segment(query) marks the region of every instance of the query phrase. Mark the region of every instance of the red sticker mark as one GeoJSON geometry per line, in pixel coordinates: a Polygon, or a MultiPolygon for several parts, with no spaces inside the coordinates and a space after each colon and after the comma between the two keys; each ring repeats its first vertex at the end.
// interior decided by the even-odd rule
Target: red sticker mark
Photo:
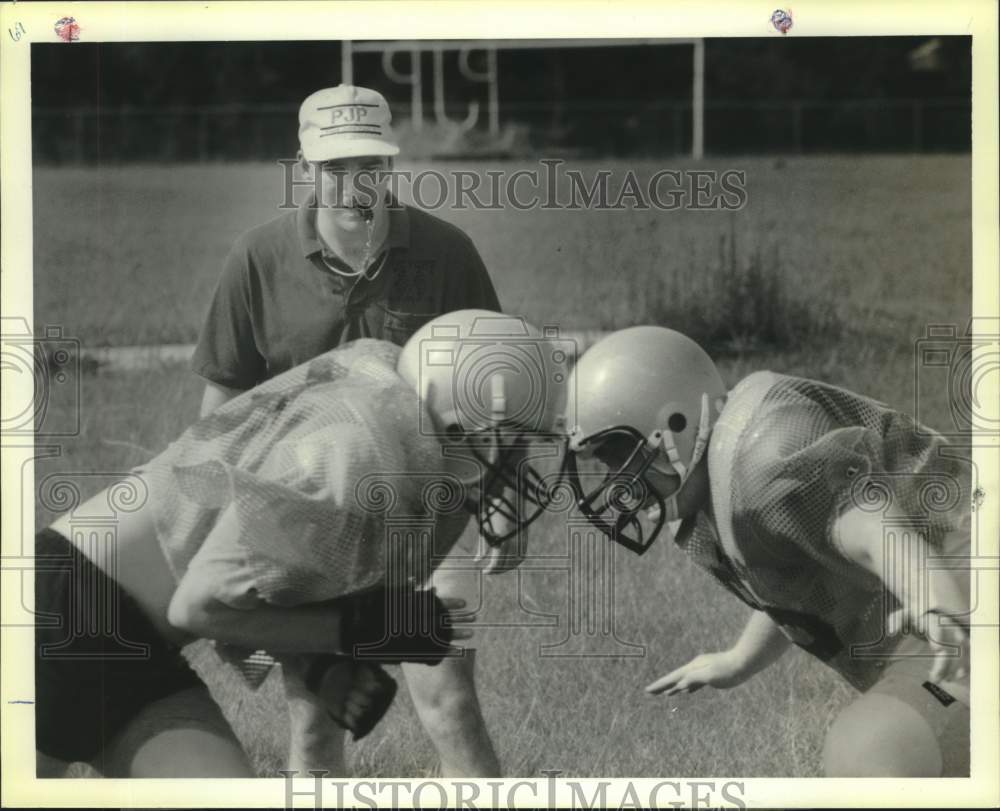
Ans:
{"type": "Polygon", "coordinates": [[[80,26],[73,17],[63,17],[56,22],[54,26],[54,31],[63,41],[68,42],[78,41],[80,33],[80,26]]]}
{"type": "Polygon", "coordinates": [[[777,9],[772,14],[770,19],[773,26],[777,30],[783,35],[787,34],[793,25],[791,10],[777,9]]]}

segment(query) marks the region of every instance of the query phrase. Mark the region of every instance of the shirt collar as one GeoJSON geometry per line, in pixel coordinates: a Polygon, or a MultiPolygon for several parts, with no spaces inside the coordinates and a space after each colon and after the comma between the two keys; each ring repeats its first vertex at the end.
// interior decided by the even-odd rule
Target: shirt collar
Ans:
{"type": "MultiPolygon", "coordinates": [[[[315,192],[310,192],[308,196],[298,207],[296,214],[296,226],[303,255],[307,258],[323,250],[323,245],[319,238],[315,221],[316,203],[315,192]]],[[[389,212],[389,227],[383,247],[383,251],[395,248],[408,248],[410,244],[410,225],[408,208],[393,197],[390,197],[389,212]]]]}

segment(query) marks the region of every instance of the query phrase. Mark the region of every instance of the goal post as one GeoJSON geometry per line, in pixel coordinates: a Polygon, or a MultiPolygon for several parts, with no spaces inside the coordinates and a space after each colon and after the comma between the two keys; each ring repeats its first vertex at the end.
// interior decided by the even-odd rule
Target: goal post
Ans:
{"type": "Polygon", "coordinates": [[[703,158],[704,152],[704,71],[705,63],[704,40],[700,38],[693,40],[692,116],[692,146],[691,155],[693,159],[699,160],[703,158]]]}
{"type": "MultiPolygon", "coordinates": [[[[392,82],[410,85],[414,103],[414,129],[420,129],[422,122],[423,79],[419,64],[421,53],[428,52],[436,53],[434,96],[444,93],[440,75],[440,53],[459,50],[462,65],[466,66],[466,77],[486,83],[488,89],[487,110],[490,129],[495,135],[498,128],[500,102],[497,52],[503,50],[649,46],[692,46],[691,133],[691,157],[699,161],[704,155],[704,95],[705,44],[702,38],[607,38],[601,39],[457,40],[387,40],[341,41],[341,83],[353,84],[353,54],[358,53],[380,53],[383,58],[383,67],[392,82]],[[480,73],[473,73],[467,68],[469,54],[476,50],[486,51],[488,68],[480,73]],[[410,74],[402,74],[393,67],[393,55],[401,51],[410,53],[413,60],[410,74]]],[[[442,110],[445,99],[435,97],[435,110],[442,110]]]]}

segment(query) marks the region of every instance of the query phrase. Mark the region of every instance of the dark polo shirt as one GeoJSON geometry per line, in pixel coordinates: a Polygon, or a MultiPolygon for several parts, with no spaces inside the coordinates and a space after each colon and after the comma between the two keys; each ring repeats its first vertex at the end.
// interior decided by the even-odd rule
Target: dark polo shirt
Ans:
{"type": "MultiPolygon", "coordinates": [[[[236,389],[247,389],[343,343],[361,337],[381,338],[402,345],[426,321],[453,310],[472,308],[500,311],[498,299],[484,264],[470,238],[458,228],[423,211],[398,204],[390,209],[389,228],[383,251],[381,270],[373,281],[342,277],[325,266],[311,199],[303,205],[243,234],[228,254],[192,360],[192,370],[208,380],[236,389]]],[[[347,266],[328,256],[329,262],[347,266]]]]}

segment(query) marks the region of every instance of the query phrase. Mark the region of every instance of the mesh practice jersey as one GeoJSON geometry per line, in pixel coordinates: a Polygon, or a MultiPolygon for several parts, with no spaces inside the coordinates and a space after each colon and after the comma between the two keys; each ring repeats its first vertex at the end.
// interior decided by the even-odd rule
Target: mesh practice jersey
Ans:
{"type": "Polygon", "coordinates": [[[824,661],[857,688],[866,690],[877,678],[897,640],[886,638],[885,621],[898,604],[879,578],[842,554],[833,538],[834,523],[848,509],[855,508],[883,514],[886,542],[902,532],[921,532],[935,554],[968,554],[969,468],[961,459],[947,454],[948,443],[903,414],[873,400],[812,380],[762,372],[749,375],[731,392],[713,432],[708,452],[711,507],[683,525],[677,543],[744,602],[767,613],[793,642],[824,661]]]}
{"type": "Polygon", "coordinates": [[[219,599],[233,607],[251,609],[261,601],[280,606],[292,606],[346,596],[384,582],[421,582],[459,537],[469,522],[461,487],[450,488],[441,470],[441,445],[435,437],[421,434],[420,400],[395,371],[399,348],[387,342],[363,339],[329,351],[238,396],[191,427],[165,451],[138,471],[150,485],[157,536],[176,578],[180,579],[191,565],[210,567],[219,599]]]}

